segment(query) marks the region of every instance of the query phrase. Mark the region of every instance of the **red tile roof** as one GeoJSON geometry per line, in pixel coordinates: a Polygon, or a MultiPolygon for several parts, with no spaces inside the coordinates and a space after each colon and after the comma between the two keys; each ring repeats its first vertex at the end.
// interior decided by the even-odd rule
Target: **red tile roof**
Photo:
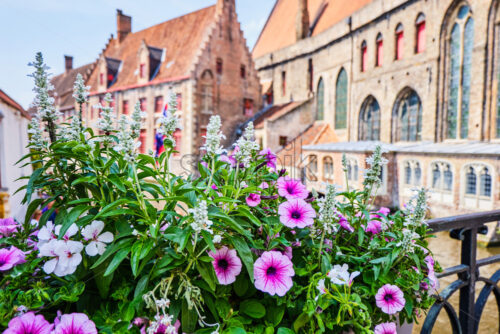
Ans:
{"type": "Polygon", "coordinates": [[[52,94],[56,99],[56,104],[61,111],[71,109],[75,107],[75,101],[73,97],[73,88],[76,77],[78,73],[82,74],[84,80],[87,80],[96,64],[92,63],[80,67],[69,70],[59,75],[55,76],[51,79],[51,82],[54,87],[52,94]]]}
{"type": "MultiPolygon", "coordinates": [[[[254,59],[264,55],[294,44],[296,41],[296,31],[295,26],[298,4],[298,0],[276,0],[276,3],[256,44],[252,52],[254,59]]],[[[308,0],[308,8],[310,25],[312,25],[317,17],[317,21],[312,32],[311,36],[317,35],[349,16],[374,0],[308,0]]]]}
{"type": "Polygon", "coordinates": [[[294,110],[303,104],[308,101],[304,101],[296,102],[295,101],[279,105],[275,105],[269,108],[265,113],[261,114],[253,121],[255,128],[263,128],[265,120],[273,121],[281,117],[294,110]]]}
{"type": "Polygon", "coordinates": [[[31,119],[31,118],[27,111],[19,104],[9,96],[2,90],[0,88],[0,101],[4,102],[4,103],[9,105],[15,109],[21,112],[22,115],[26,118],[31,119]]]}
{"type": "MultiPolygon", "coordinates": [[[[116,81],[109,89],[112,91],[139,86],[137,78],[139,65],[138,52],[143,40],[148,47],[164,50],[164,55],[158,73],[147,85],[181,79],[188,77],[198,54],[199,49],[208,28],[215,20],[215,5],[214,5],[153,26],[137,32],[129,33],[120,44],[115,37],[110,40],[104,51],[104,57],[121,60],[120,69],[116,81]]],[[[96,92],[99,73],[95,69],[88,83],[91,87],[91,92],[96,92]]]]}
{"type": "Polygon", "coordinates": [[[295,167],[301,163],[302,157],[302,146],[327,143],[338,142],[338,139],[333,128],[327,123],[320,122],[313,124],[291,141],[283,148],[277,152],[278,161],[284,166],[291,167],[292,164],[295,167]]]}

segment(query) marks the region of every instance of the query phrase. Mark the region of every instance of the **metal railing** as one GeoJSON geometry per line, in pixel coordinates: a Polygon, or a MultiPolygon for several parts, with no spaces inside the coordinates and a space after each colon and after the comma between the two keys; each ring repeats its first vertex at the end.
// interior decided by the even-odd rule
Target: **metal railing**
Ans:
{"type": "MultiPolygon", "coordinates": [[[[479,272],[479,267],[495,263],[500,263],[500,254],[477,260],[477,233],[485,234],[487,230],[485,223],[500,221],[500,210],[477,213],[430,220],[429,225],[434,233],[444,231],[450,231],[450,237],[461,241],[461,264],[446,269],[441,273],[437,274],[438,278],[457,275],[457,279],[436,296],[436,301],[429,311],[421,329],[421,334],[431,333],[440,312],[444,308],[449,319],[454,333],[467,334],[474,334],[478,333],[480,319],[489,296],[493,292],[500,312],[500,290],[498,284],[500,280],[500,268],[490,278],[482,277],[479,272]],[[459,290],[459,307],[458,314],[449,301],[450,297],[459,290]],[[477,282],[485,282],[484,286],[476,299],[475,290],[477,282]]],[[[500,324],[500,313],[498,319],[500,324]]]]}

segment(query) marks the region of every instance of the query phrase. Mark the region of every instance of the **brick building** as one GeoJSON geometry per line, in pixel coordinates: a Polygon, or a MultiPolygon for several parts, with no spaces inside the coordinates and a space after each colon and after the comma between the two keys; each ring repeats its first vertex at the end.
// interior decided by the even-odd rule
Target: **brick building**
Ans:
{"type": "Polygon", "coordinates": [[[137,32],[132,32],[132,18],[117,10],[117,38],[111,37],[99,57],[87,83],[91,88],[89,105],[85,109],[85,119],[92,124],[98,118],[98,109],[91,107],[103,100],[105,93],[111,93],[114,99],[114,105],[118,115],[131,113],[135,104],[139,101],[143,111],[147,113],[145,125],[141,132],[142,151],[155,150],[157,120],[162,114],[171,94],[175,94],[182,125],[182,129],[175,134],[179,155],[173,157],[173,168],[180,168],[180,163],[185,170],[189,163],[181,160],[192,154],[196,155],[203,143],[209,118],[213,113],[221,116],[224,132],[227,137],[225,145],[234,143],[236,126],[250,118],[261,105],[260,85],[255,67],[237,18],[234,0],[218,0],[215,5],[184,15],[137,32]]]}
{"type": "MultiPolygon", "coordinates": [[[[63,115],[66,120],[76,113],[77,107],[73,96],[73,89],[74,83],[78,74],[81,74],[84,80],[88,80],[95,66],[95,63],[88,64],[75,68],[73,66],[73,57],[66,55],[64,57],[65,72],[53,77],[50,81],[54,87],[53,91],[51,93],[54,98],[54,103],[57,108],[63,115]]],[[[36,108],[30,108],[30,113],[36,112],[36,108]]]]}
{"type": "Polygon", "coordinates": [[[327,180],[345,187],[341,159],[343,152],[348,156],[348,177],[350,186],[362,184],[365,159],[379,142],[388,151],[389,165],[384,169],[378,203],[396,207],[407,201],[414,186],[422,186],[431,189],[432,215],[438,216],[492,209],[500,205],[500,98],[498,84],[500,69],[499,42],[500,0],[278,0],[253,50],[253,54],[267,105],[262,117],[269,113],[271,121],[263,121],[263,130],[260,134],[263,145],[281,149],[279,156],[283,165],[290,167],[295,174],[304,178],[311,187],[321,188],[321,181],[327,180]],[[272,119],[272,110],[287,110],[272,119]],[[302,121],[289,123],[290,118],[302,121]]]}

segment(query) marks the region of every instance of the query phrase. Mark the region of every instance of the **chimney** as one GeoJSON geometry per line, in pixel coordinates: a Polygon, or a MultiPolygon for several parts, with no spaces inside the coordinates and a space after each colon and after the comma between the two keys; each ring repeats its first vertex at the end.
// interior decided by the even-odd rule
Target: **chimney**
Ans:
{"type": "Polygon", "coordinates": [[[303,39],[307,37],[309,32],[309,23],[308,0],[297,0],[298,2],[298,7],[296,19],[296,39],[297,41],[303,39]]]}
{"type": "Polygon", "coordinates": [[[125,38],[131,31],[131,23],[132,19],[131,16],[124,15],[122,11],[123,10],[117,9],[117,35],[118,43],[121,43],[125,38]]]}
{"type": "Polygon", "coordinates": [[[217,0],[216,7],[216,15],[220,15],[223,14],[224,9],[229,7],[230,8],[234,11],[235,11],[235,0],[217,0]]]}
{"type": "Polygon", "coordinates": [[[71,56],[66,55],[64,56],[65,64],[65,71],[68,71],[73,69],[73,57],[71,56]]]}

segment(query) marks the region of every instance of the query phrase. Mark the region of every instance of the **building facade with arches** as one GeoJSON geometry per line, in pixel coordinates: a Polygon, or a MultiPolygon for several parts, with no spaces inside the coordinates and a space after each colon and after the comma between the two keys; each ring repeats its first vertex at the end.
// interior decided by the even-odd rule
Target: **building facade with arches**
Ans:
{"type": "MultiPolygon", "coordinates": [[[[301,15],[297,0],[278,0],[253,50],[253,54],[261,82],[267,89],[275,106],[293,101],[307,103],[312,122],[300,125],[304,133],[322,124],[332,128],[336,142],[304,141],[299,136],[287,144],[301,145],[300,158],[294,166],[284,165],[302,176],[307,175],[309,156],[316,156],[316,181],[308,181],[310,186],[321,190],[321,183],[327,179],[345,186],[341,161],[342,153],[358,159],[360,173],[358,183],[362,182],[362,171],[375,143],[380,143],[387,149],[390,160],[386,173],[385,193],[379,195],[379,204],[398,207],[410,198],[413,187],[424,186],[431,189],[432,211],[437,216],[483,210],[500,205],[500,88],[500,0],[355,0],[347,2],[308,0],[309,28],[306,34],[296,34],[295,19],[290,13],[301,15]],[[325,158],[332,159],[333,173],[330,164],[323,164],[325,158]],[[280,26],[280,36],[272,39],[278,32],[280,26]],[[286,85],[286,94],[280,89],[286,85]],[[328,177],[322,175],[324,169],[328,177]]],[[[281,124],[270,130],[277,136],[291,126],[281,124]]],[[[290,149],[286,145],[278,151],[283,161],[290,149]]]]}

